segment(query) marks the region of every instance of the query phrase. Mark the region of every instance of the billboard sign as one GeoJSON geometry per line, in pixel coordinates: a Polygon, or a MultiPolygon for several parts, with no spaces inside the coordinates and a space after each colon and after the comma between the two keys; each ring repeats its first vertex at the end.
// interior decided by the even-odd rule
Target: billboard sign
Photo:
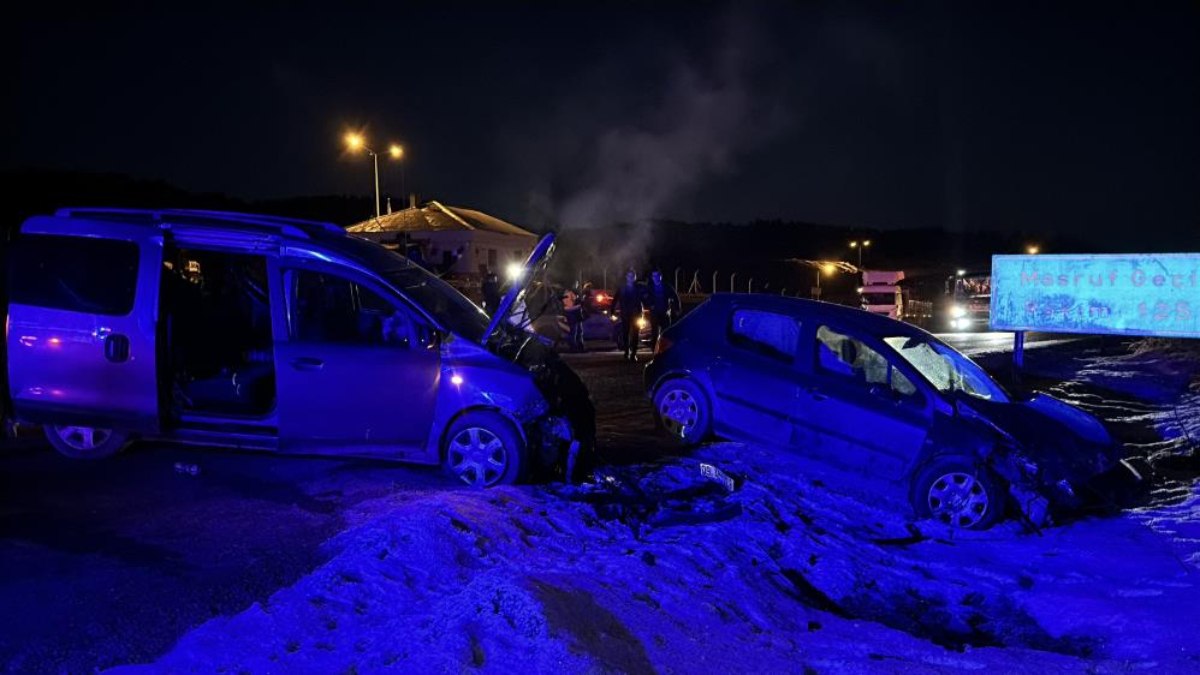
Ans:
{"type": "Polygon", "coordinates": [[[1065,255],[995,255],[992,260],[990,327],[996,330],[1031,330],[1051,332],[1200,338],[1200,253],[1175,254],[1065,255]]]}

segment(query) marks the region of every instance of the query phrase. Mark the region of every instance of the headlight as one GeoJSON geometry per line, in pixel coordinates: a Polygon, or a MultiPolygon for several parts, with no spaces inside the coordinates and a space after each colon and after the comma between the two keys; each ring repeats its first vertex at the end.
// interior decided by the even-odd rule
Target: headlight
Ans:
{"type": "Polygon", "coordinates": [[[644,329],[648,327],[648,321],[643,317],[637,320],[637,327],[640,329],[644,329]]]}
{"type": "Polygon", "coordinates": [[[965,308],[961,306],[956,305],[951,308],[951,316],[955,318],[960,318],[966,316],[967,312],[965,308]]]}

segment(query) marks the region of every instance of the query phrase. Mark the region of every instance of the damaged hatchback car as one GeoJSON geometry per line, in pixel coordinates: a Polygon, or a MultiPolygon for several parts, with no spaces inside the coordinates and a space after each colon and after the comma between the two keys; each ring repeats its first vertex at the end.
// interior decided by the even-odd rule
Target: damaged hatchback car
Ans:
{"type": "Polygon", "coordinates": [[[765,295],[715,295],[666,332],[645,372],[645,383],[661,427],[685,444],[697,443],[711,433],[728,438],[791,446],[831,462],[899,483],[918,516],[935,518],[956,527],[985,528],[1000,519],[1011,504],[1031,524],[1046,525],[1055,509],[1076,507],[1103,484],[1140,481],[1140,476],[1123,458],[1123,449],[1093,416],[1043,393],[1017,400],[967,357],[915,326],[852,308],[820,302],[765,295]]]}
{"type": "MultiPolygon", "coordinates": [[[[530,334],[511,327],[504,314],[520,302],[525,286],[515,283],[492,318],[446,283],[400,255],[329,224],[249,214],[175,210],[66,209],[25,220],[10,250],[4,395],[16,421],[41,424],[52,446],[70,457],[95,458],[112,455],[137,436],[303,454],[367,456],[443,465],[452,475],[475,487],[518,482],[539,472],[569,473],[570,464],[586,462],[594,434],[594,411],[588,392],[576,374],[530,334]]],[[[530,255],[522,279],[532,279],[554,250],[554,235],[545,236],[530,255]]]]}

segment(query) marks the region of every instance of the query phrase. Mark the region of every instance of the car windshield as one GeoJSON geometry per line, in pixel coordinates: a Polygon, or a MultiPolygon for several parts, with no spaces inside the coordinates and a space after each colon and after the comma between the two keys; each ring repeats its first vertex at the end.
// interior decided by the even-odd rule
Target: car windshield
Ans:
{"type": "Polygon", "coordinates": [[[862,297],[865,304],[872,305],[890,305],[895,304],[896,296],[894,292],[886,292],[876,293],[863,293],[862,297]]]}
{"type": "Polygon", "coordinates": [[[927,381],[940,391],[945,392],[959,391],[978,398],[1006,403],[1009,399],[1003,389],[981,368],[965,356],[944,344],[914,337],[896,336],[883,338],[885,342],[920,373],[927,381]]]}
{"type": "Polygon", "coordinates": [[[466,297],[447,283],[399,254],[371,242],[353,237],[346,238],[338,237],[334,242],[327,242],[340,253],[347,255],[382,277],[446,328],[462,337],[475,342],[481,341],[489,323],[487,315],[466,297]]]}

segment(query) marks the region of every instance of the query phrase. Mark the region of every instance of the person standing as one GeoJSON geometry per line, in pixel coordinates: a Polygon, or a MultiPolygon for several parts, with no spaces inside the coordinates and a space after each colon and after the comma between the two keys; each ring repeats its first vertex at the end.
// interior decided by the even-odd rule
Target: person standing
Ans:
{"type": "Polygon", "coordinates": [[[650,280],[646,292],[646,304],[650,312],[650,344],[652,352],[662,332],[669,328],[675,318],[679,316],[681,303],[676,290],[670,285],[665,283],[659,270],[655,269],[650,276],[650,280]]]}
{"type": "Polygon", "coordinates": [[[493,315],[496,311],[501,301],[500,287],[497,275],[493,272],[488,272],[482,284],[481,290],[483,297],[484,309],[489,315],[493,315]]]}
{"type": "Polygon", "coordinates": [[[583,334],[584,308],[578,295],[572,288],[566,288],[563,293],[562,298],[564,314],[566,318],[568,329],[568,343],[573,351],[582,352],[585,348],[583,340],[583,334]]]}
{"type": "Polygon", "coordinates": [[[622,348],[626,360],[635,361],[639,344],[639,321],[642,317],[643,299],[642,291],[637,282],[637,275],[635,270],[631,268],[626,271],[624,283],[617,291],[614,297],[613,306],[618,315],[619,322],[618,346],[622,348]]]}

